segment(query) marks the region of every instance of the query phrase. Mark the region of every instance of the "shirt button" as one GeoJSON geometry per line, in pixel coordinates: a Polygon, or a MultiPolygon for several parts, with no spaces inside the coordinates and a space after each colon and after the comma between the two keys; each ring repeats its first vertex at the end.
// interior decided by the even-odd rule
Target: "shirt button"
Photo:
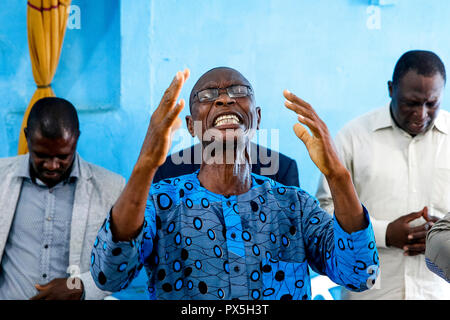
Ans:
{"type": "Polygon", "coordinates": [[[45,274],[42,275],[44,279],[45,278],[48,276],[45,274]]]}
{"type": "Polygon", "coordinates": [[[52,220],[51,217],[47,217],[46,219],[47,221],[51,221],[52,220]]]}
{"type": "Polygon", "coordinates": [[[48,247],[47,243],[44,247],[46,250],[48,247]]]}
{"type": "Polygon", "coordinates": [[[236,234],[234,233],[235,232],[231,233],[231,238],[234,239],[236,238],[236,234]]]}
{"type": "Polygon", "coordinates": [[[239,266],[236,266],[235,265],[234,270],[236,273],[240,271],[240,270],[239,266]]]}

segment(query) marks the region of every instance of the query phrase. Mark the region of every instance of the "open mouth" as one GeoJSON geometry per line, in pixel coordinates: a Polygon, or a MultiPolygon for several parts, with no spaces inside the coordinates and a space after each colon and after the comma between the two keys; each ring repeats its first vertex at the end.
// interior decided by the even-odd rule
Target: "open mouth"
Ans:
{"type": "Polygon", "coordinates": [[[225,114],[217,117],[214,121],[213,125],[214,127],[218,127],[226,125],[240,125],[242,122],[240,118],[237,115],[233,114],[225,114]]]}

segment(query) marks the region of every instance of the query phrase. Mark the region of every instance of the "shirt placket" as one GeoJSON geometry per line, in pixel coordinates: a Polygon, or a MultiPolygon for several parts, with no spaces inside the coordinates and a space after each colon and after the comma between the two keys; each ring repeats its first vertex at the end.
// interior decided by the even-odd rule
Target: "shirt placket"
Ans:
{"type": "Polygon", "coordinates": [[[230,277],[230,289],[231,299],[248,299],[247,274],[245,259],[245,248],[242,236],[242,225],[236,196],[231,196],[229,197],[223,197],[222,201],[222,205],[226,230],[226,240],[228,252],[228,258],[230,277]]]}
{"type": "Polygon", "coordinates": [[[46,202],[44,224],[43,241],[42,246],[41,253],[41,270],[40,279],[43,284],[47,283],[50,276],[50,262],[52,242],[53,232],[54,215],[55,209],[55,200],[54,189],[50,188],[46,193],[46,202]]]}
{"type": "MultiPolygon", "coordinates": [[[[418,209],[418,205],[421,200],[419,193],[420,187],[419,183],[420,179],[417,168],[418,164],[417,153],[417,148],[418,138],[412,138],[409,143],[408,148],[408,178],[409,182],[408,187],[408,213],[412,212],[418,209]]],[[[414,287],[414,281],[416,281],[415,268],[415,259],[410,259],[406,258],[405,261],[404,275],[405,277],[405,298],[408,299],[408,297],[415,295],[412,291],[414,287]]]]}

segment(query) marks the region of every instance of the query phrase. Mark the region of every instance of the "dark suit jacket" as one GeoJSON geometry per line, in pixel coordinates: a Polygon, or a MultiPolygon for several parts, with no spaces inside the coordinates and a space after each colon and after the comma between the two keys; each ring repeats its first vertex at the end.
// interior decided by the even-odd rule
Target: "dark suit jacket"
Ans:
{"type": "MultiPolygon", "coordinates": [[[[264,175],[286,186],[299,186],[299,178],[297,165],[296,161],[283,154],[252,143],[251,159],[252,165],[252,172],[259,175],[264,175]],[[272,174],[261,174],[261,169],[266,168],[278,166],[278,170],[272,174]]],[[[195,172],[200,168],[201,158],[201,144],[196,144],[175,154],[168,156],[164,164],[159,168],[154,177],[153,182],[157,182],[163,179],[175,177],[195,172]],[[175,158],[177,163],[184,157],[184,162],[176,165],[173,160],[175,158]]]]}

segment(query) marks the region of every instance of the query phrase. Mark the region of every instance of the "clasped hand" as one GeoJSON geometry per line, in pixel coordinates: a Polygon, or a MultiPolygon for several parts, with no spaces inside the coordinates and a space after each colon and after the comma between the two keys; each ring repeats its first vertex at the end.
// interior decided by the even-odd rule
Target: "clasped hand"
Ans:
{"type": "Polygon", "coordinates": [[[402,249],[405,256],[413,256],[425,253],[426,245],[426,236],[428,231],[438,219],[437,217],[429,216],[427,207],[424,207],[422,210],[405,215],[404,215],[393,221],[388,226],[386,232],[386,245],[402,249]],[[409,223],[422,217],[425,219],[426,223],[420,225],[412,228],[409,223]]]}

